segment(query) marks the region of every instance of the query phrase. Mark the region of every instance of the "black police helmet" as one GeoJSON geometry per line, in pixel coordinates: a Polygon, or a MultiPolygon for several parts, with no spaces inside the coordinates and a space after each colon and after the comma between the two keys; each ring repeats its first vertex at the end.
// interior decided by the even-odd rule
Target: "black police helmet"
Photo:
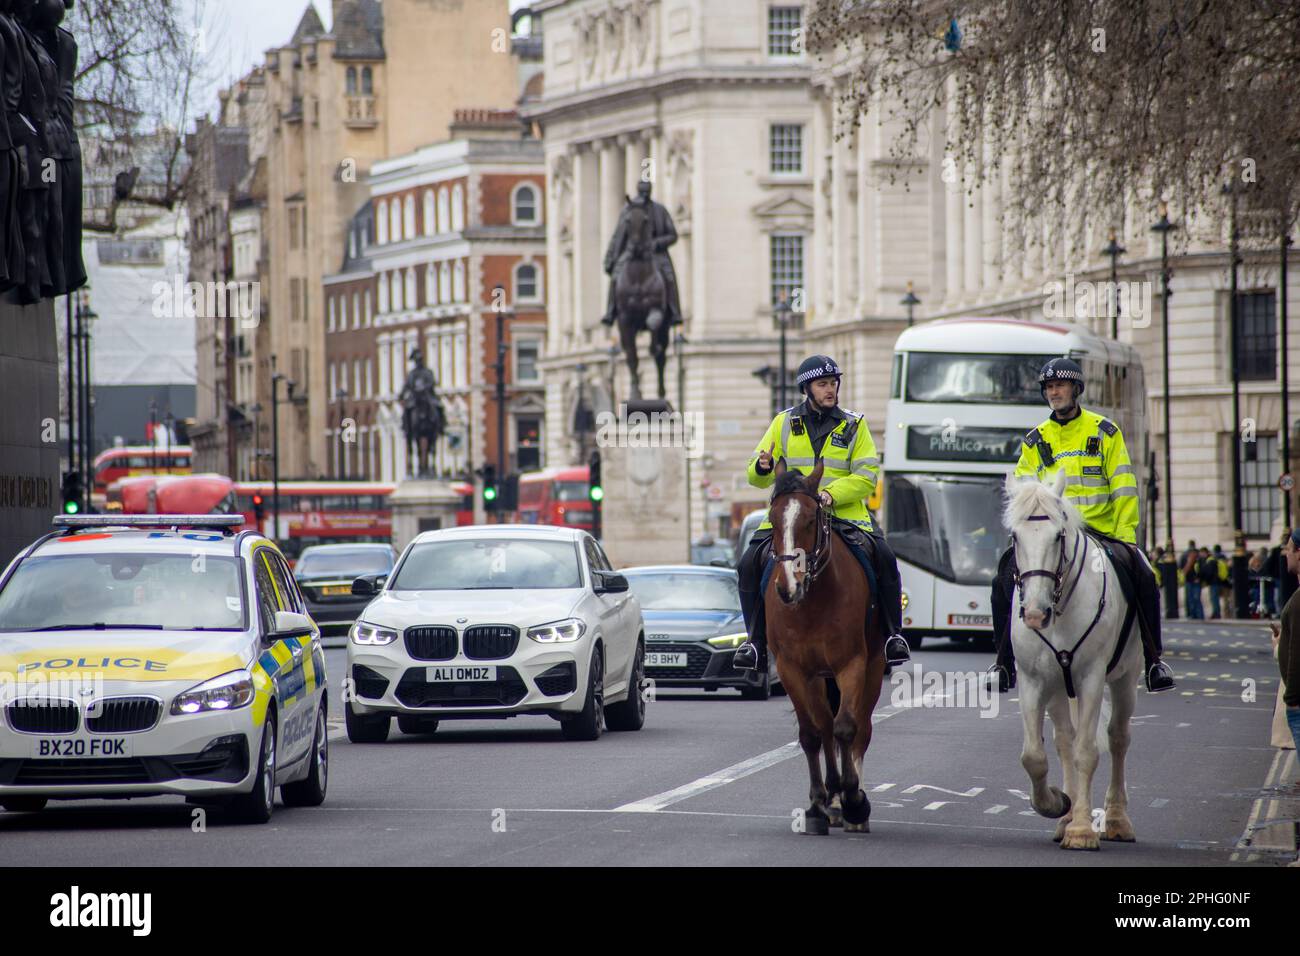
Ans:
{"type": "Polygon", "coordinates": [[[825,355],[813,355],[806,359],[799,365],[796,375],[796,384],[800,391],[806,393],[807,384],[819,378],[834,377],[838,382],[842,375],[841,369],[833,359],[825,355]]]}
{"type": "Polygon", "coordinates": [[[1045,387],[1048,382],[1065,380],[1075,382],[1074,396],[1076,400],[1083,393],[1085,385],[1083,372],[1079,364],[1070,358],[1060,357],[1052,359],[1045,364],[1040,372],[1039,380],[1040,386],[1040,393],[1045,400],[1045,387]]]}

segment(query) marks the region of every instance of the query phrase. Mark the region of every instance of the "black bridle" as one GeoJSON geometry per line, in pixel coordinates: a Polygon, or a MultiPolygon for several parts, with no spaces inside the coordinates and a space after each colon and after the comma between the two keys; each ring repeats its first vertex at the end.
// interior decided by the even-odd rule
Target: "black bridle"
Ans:
{"type": "MultiPolygon", "coordinates": [[[[1073,551],[1067,563],[1066,558],[1065,526],[1056,534],[1061,549],[1056,570],[1034,569],[1023,572],[1019,571],[1017,558],[1017,571],[1013,577],[1013,585],[1020,597],[1019,618],[1024,621],[1024,581],[1036,575],[1053,579],[1052,603],[1048,610],[1047,620],[1054,614],[1059,618],[1062,609],[1067,606],[1077,588],[1086,562],[1089,543],[1087,535],[1081,531],[1076,531],[1073,551]],[[1068,592],[1062,597],[1062,585],[1077,560],[1078,568],[1068,592]],[[1082,540],[1083,554],[1078,551],[1082,540]]],[[[1068,698],[1076,698],[1071,668],[1074,656],[1100,620],[1105,608],[1108,577],[1103,564],[1103,588],[1096,615],[1072,648],[1068,650],[1058,650],[1037,628],[1029,627],[1052,652],[1062,670],[1068,698]]],[[[1049,515],[1030,515],[1026,521],[1051,521],[1049,515]]],[[[1012,538],[1013,550],[1018,544],[1013,533],[1012,538]]]]}
{"type": "MultiPolygon", "coordinates": [[[[805,590],[811,585],[818,575],[829,562],[831,551],[831,533],[830,512],[823,507],[819,494],[812,492],[805,488],[796,488],[784,494],[803,494],[813,500],[815,509],[816,534],[812,553],[796,554],[776,554],[774,541],[774,559],[777,563],[803,560],[806,572],[804,582],[805,590]]],[[[776,498],[770,506],[770,514],[775,512],[776,498]]],[[[775,531],[775,521],[773,525],[775,531]]]]}

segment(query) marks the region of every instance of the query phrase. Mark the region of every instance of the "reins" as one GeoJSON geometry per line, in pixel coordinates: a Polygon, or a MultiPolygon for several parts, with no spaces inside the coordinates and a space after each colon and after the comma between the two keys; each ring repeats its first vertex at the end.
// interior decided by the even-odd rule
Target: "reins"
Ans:
{"type": "Polygon", "coordinates": [[[802,494],[812,499],[815,507],[816,535],[812,553],[774,554],[774,561],[778,563],[789,561],[797,562],[803,559],[806,571],[805,586],[809,587],[829,562],[831,551],[830,537],[831,533],[830,512],[823,507],[819,496],[804,488],[792,489],[788,494],[802,494]]]}

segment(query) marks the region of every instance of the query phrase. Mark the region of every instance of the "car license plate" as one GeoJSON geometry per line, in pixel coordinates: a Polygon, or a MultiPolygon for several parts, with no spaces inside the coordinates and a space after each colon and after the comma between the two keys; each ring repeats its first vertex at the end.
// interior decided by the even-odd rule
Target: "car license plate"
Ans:
{"type": "Polygon", "coordinates": [[[446,666],[435,666],[426,668],[426,681],[431,682],[493,682],[497,679],[495,666],[465,665],[448,665],[446,666]]]}
{"type": "Polygon", "coordinates": [[[32,757],[39,759],[80,758],[119,758],[132,756],[132,740],[127,737],[99,737],[88,739],[56,738],[42,738],[32,741],[32,757]]]}
{"type": "Polygon", "coordinates": [[[330,586],[325,586],[320,589],[321,596],[328,596],[351,595],[351,585],[332,585],[330,586]]]}
{"type": "Polygon", "coordinates": [[[949,625],[958,626],[989,627],[992,625],[991,615],[965,614],[949,614],[949,625]]]}
{"type": "Polygon", "coordinates": [[[646,652],[645,657],[645,667],[688,667],[688,653],[646,652]]]}

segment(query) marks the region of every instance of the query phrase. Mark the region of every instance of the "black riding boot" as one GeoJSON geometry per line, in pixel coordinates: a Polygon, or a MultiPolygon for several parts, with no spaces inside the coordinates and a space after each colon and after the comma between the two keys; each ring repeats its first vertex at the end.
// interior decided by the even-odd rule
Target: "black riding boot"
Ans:
{"type": "Polygon", "coordinates": [[[999,693],[1006,693],[1016,686],[1016,672],[1013,650],[1010,638],[1010,618],[1014,568],[1014,549],[1008,548],[1000,559],[998,571],[992,586],[991,603],[996,651],[996,661],[988,670],[989,674],[997,676],[999,693]]]}
{"type": "Polygon", "coordinates": [[[871,532],[869,536],[873,547],[873,564],[876,574],[878,593],[877,598],[882,618],[882,632],[886,635],[885,654],[887,664],[896,666],[910,662],[910,652],[907,642],[901,635],[901,584],[896,558],[883,536],[871,532]]]}
{"type": "Polygon", "coordinates": [[[737,566],[739,595],[746,629],[749,639],[740,646],[735,653],[732,664],[735,669],[763,673],[767,666],[767,657],[764,612],[760,589],[763,566],[762,555],[771,536],[760,537],[755,536],[737,566]]]}
{"type": "Polygon", "coordinates": [[[1149,693],[1157,693],[1174,689],[1176,685],[1171,669],[1161,661],[1162,648],[1160,603],[1161,595],[1152,571],[1138,553],[1133,553],[1134,582],[1137,592],[1137,614],[1143,644],[1145,684],[1149,693]]]}

